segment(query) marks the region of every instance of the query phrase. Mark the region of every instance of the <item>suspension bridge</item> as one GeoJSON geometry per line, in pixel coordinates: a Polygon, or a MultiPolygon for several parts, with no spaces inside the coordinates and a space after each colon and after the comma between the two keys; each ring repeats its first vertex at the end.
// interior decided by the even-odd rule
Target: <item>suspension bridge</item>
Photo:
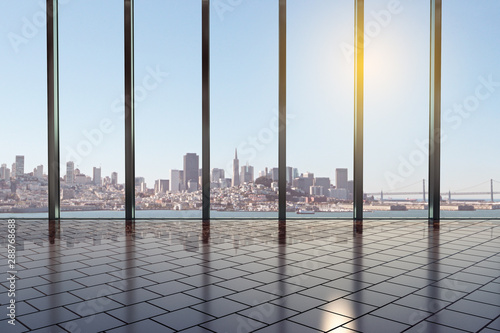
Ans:
{"type": "MultiPolygon", "coordinates": [[[[481,195],[486,196],[490,196],[491,202],[494,202],[495,195],[500,195],[500,192],[494,192],[494,184],[500,184],[500,181],[490,179],[490,180],[459,190],[450,190],[447,192],[442,192],[440,193],[443,198],[448,197],[448,201],[452,201],[452,197],[476,196],[481,195]],[[472,189],[477,188],[486,184],[490,183],[490,191],[471,191],[472,189]]],[[[422,182],[422,191],[402,191],[406,188],[412,187],[421,182],[419,181],[401,188],[386,192],[382,191],[374,193],[365,193],[366,195],[371,196],[380,196],[380,200],[383,201],[384,200],[384,196],[388,197],[397,196],[416,196],[421,195],[425,203],[426,199],[428,195],[425,179],[422,182]]]]}

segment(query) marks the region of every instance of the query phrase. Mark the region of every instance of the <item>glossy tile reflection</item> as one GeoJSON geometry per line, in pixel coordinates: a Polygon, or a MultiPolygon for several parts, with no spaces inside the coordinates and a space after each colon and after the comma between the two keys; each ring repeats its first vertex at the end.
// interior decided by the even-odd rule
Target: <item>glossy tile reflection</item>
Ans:
{"type": "MultiPolygon", "coordinates": [[[[38,330],[52,332],[134,332],[153,331],[176,332],[350,332],[500,332],[500,221],[441,221],[439,227],[420,221],[284,221],[261,221],[180,221],[166,222],[144,221],[61,221],[59,225],[45,221],[17,221],[17,267],[19,279],[16,284],[17,324],[15,329],[7,324],[8,317],[0,320],[0,332],[25,332],[38,330]]],[[[1,282],[0,307],[5,308],[9,299],[7,282],[1,282]]],[[[6,233],[1,233],[0,245],[7,246],[6,233]]]]}

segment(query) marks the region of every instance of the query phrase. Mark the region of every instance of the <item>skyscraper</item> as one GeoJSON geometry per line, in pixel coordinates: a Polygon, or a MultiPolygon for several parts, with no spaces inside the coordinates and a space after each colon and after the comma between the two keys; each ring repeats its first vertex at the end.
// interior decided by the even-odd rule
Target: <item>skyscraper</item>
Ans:
{"type": "Polygon", "coordinates": [[[5,175],[7,168],[6,164],[2,164],[0,168],[0,179],[6,179],[5,175]]]}
{"type": "Polygon", "coordinates": [[[34,170],[34,175],[36,178],[41,179],[43,178],[43,165],[41,165],[37,166],[34,170]]]}
{"type": "Polygon", "coordinates": [[[247,164],[246,166],[242,166],[241,168],[240,179],[241,183],[246,183],[253,182],[254,180],[254,167],[247,164]]]}
{"type": "Polygon", "coordinates": [[[154,187],[155,193],[164,193],[168,192],[169,188],[169,180],[160,179],[155,181],[155,189],[154,187]]]}
{"type": "Polygon", "coordinates": [[[286,179],[287,183],[291,185],[293,178],[293,168],[291,167],[286,167],[286,179]]]}
{"type": "Polygon", "coordinates": [[[198,185],[199,161],[199,157],[197,154],[193,153],[186,153],[188,154],[184,155],[183,162],[183,166],[184,166],[183,170],[184,172],[183,183],[186,189],[189,187],[189,181],[192,180],[196,181],[197,187],[199,184],[198,185]]]}
{"type": "Polygon", "coordinates": [[[22,155],[17,155],[16,158],[16,177],[19,177],[24,175],[24,167],[25,157],[22,155]]]}
{"type": "Polygon", "coordinates": [[[219,182],[220,179],[224,179],[225,177],[224,173],[224,169],[213,168],[212,170],[211,179],[212,182],[219,182]]]}
{"type": "Polygon", "coordinates": [[[96,186],[100,186],[102,185],[101,172],[101,168],[94,167],[93,170],[93,182],[96,186]]]}
{"type": "Polygon", "coordinates": [[[181,179],[181,171],[179,170],[170,170],[170,192],[174,193],[178,193],[180,189],[181,179]]]}
{"type": "Polygon", "coordinates": [[[348,169],[344,168],[337,168],[336,171],[336,188],[339,189],[348,189],[348,169]]]}
{"type": "Polygon", "coordinates": [[[74,162],[70,161],[68,161],[66,167],[66,182],[67,184],[71,184],[75,182],[74,162]]]}
{"type": "Polygon", "coordinates": [[[314,186],[319,186],[323,188],[323,194],[325,194],[326,195],[328,190],[330,189],[330,178],[326,177],[316,177],[314,180],[314,186]]]}
{"type": "Polygon", "coordinates": [[[233,160],[233,173],[232,186],[238,186],[240,185],[239,172],[239,161],[237,155],[237,149],[235,149],[235,157],[233,160]]]}
{"type": "Polygon", "coordinates": [[[117,172],[112,172],[111,177],[111,184],[113,185],[117,185],[118,181],[118,176],[117,172]]]}
{"type": "Polygon", "coordinates": [[[272,181],[279,181],[279,168],[272,168],[271,171],[271,177],[272,181]]]}

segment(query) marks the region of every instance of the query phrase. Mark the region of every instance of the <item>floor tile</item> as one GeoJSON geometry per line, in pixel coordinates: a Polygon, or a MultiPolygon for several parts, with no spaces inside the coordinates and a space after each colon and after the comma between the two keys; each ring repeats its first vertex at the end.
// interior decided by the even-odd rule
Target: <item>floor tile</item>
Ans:
{"type": "Polygon", "coordinates": [[[120,326],[125,323],[109,315],[104,313],[99,314],[73,320],[60,326],[71,332],[99,332],[110,329],[120,326]]]}
{"type": "Polygon", "coordinates": [[[265,303],[247,309],[239,312],[239,314],[243,315],[252,319],[268,324],[272,324],[277,322],[288,318],[297,314],[298,312],[293,310],[278,306],[274,304],[269,303],[265,303]]]}
{"type": "Polygon", "coordinates": [[[321,309],[348,317],[352,318],[356,318],[361,316],[378,308],[377,307],[366,304],[342,298],[328,303],[319,307],[321,309]]]}
{"type": "Polygon", "coordinates": [[[328,331],[340,326],[347,322],[351,321],[353,319],[344,316],[326,311],[319,309],[313,309],[297,315],[293,317],[289,318],[289,320],[321,331],[328,331]]]}
{"type": "Polygon", "coordinates": [[[284,320],[274,324],[261,329],[254,331],[260,333],[285,333],[283,332],[290,333],[317,333],[321,331],[308,327],[302,325],[288,320],[284,320]]]}
{"type": "Polygon", "coordinates": [[[386,319],[385,319],[368,314],[348,323],[343,326],[360,332],[375,333],[392,333],[401,332],[410,327],[409,326],[386,319]]]}
{"type": "Polygon", "coordinates": [[[189,308],[185,308],[180,310],[175,311],[152,318],[154,320],[175,330],[180,330],[188,328],[192,326],[198,325],[211,320],[215,319],[215,317],[209,315],[189,308]]]}
{"type": "Polygon", "coordinates": [[[139,303],[106,312],[110,315],[121,320],[126,323],[130,323],[143,320],[149,318],[162,314],[166,313],[168,311],[147,303],[139,303]]]}
{"type": "Polygon", "coordinates": [[[196,305],[190,307],[202,312],[206,313],[215,317],[222,317],[232,313],[234,313],[244,309],[248,308],[248,306],[225,298],[220,298],[213,300],[209,301],[196,305]]]}
{"type": "Polygon", "coordinates": [[[234,332],[239,332],[243,333],[252,332],[266,325],[261,322],[252,319],[238,314],[233,314],[211,321],[199,325],[215,332],[227,333],[234,332]]]}
{"type": "Polygon", "coordinates": [[[473,332],[477,331],[488,324],[491,320],[449,310],[445,309],[428,318],[427,321],[433,322],[439,324],[448,326],[473,332]]]}

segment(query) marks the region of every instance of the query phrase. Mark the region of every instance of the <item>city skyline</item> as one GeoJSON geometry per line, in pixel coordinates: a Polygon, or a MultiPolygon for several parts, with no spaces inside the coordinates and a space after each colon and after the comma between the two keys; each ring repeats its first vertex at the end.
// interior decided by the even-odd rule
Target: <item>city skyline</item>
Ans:
{"type": "MultiPolygon", "coordinates": [[[[136,194],[146,190],[164,188],[166,183],[171,192],[192,192],[201,190],[201,168],[196,169],[198,177],[187,179],[185,175],[186,164],[183,169],[168,169],[169,177],[161,177],[157,179],[149,179],[140,175],[136,175],[136,194]],[[195,181],[196,186],[190,186],[188,182],[195,181]],[[179,190],[171,191],[172,186],[176,186],[179,190]]],[[[309,192],[309,187],[318,187],[329,188],[329,185],[325,186],[325,181],[332,185],[334,189],[350,189],[346,194],[352,193],[352,185],[353,179],[349,179],[349,170],[345,168],[335,168],[335,177],[323,177],[310,171],[299,172],[298,168],[286,166],[287,187],[297,188],[295,180],[299,178],[303,180],[308,178],[315,179],[305,187],[304,194],[330,196],[325,192],[309,192]]],[[[102,168],[92,167],[92,177],[75,167],[73,161],[66,162],[66,168],[61,170],[61,186],[76,184],[90,184],[102,186],[105,179],[108,184],[125,186],[119,182],[118,173],[114,171],[103,176],[102,168]],[[80,181],[75,179],[80,176],[80,181]]],[[[246,179],[235,186],[232,175],[222,168],[210,167],[210,179],[213,186],[219,180],[229,180],[228,187],[235,187],[249,182],[253,183],[258,178],[262,176],[270,179],[277,184],[278,178],[278,167],[265,167],[256,174],[255,168],[247,163],[240,167],[236,177],[246,179]]],[[[43,171],[45,166],[39,165],[30,172],[23,172],[25,155],[16,155],[12,168],[17,169],[13,174],[7,163],[0,163],[0,180],[15,179],[19,171],[23,176],[30,175],[42,180],[48,176],[43,171]]],[[[482,186],[481,196],[493,192],[493,182],[500,184],[500,180],[489,178],[485,181],[472,187],[463,187],[457,191],[474,189],[477,185],[482,186]]],[[[383,189],[367,189],[363,192],[378,196],[385,192],[391,193],[391,190],[383,189]]],[[[411,193],[416,192],[413,196],[422,194],[422,183],[415,184],[419,189],[411,190],[404,186],[405,192],[411,193]]],[[[237,156],[237,148],[233,161],[233,173],[235,165],[239,167],[239,160],[237,156]]],[[[197,153],[185,153],[184,162],[187,156],[195,157],[195,161],[199,162],[197,153]]],[[[458,189],[442,189],[442,194],[446,195],[449,192],[456,192],[458,189]]],[[[427,194],[427,179],[423,179],[423,193],[427,194]]],[[[343,194],[336,194],[343,198],[343,194]]]]}
{"type": "MultiPolygon", "coordinates": [[[[394,188],[416,184],[427,177],[428,97],[429,3],[402,1],[399,9],[387,18],[388,1],[366,1],[365,23],[372,28],[366,49],[365,186],[370,191],[390,187],[385,173],[397,176],[394,188]]],[[[287,164],[333,179],[336,165],[352,168],[352,65],[348,56],[352,41],[353,11],[352,3],[312,0],[308,2],[297,1],[288,3],[288,93],[287,164]]],[[[181,169],[177,158],[187,151],[201,152],[201,122],[200,7],[198,1],[170,2],[136,2],[136,77],[141,88],[144,79],[156,77],[159,81],[145,81],[156,87],[137,100],[136,128],[137,173],[153,181],[165,177],[165,164],[181,169]]],[[[277,137],[274,124],[277,114],[277,2],[255,1],[242,4],[222,15],[213,9],[211,15],[212,164],[229,171],[234,147],[242,145],[240,160],[242,165],[248,161],[257,170],[277,164],[277,137]]],[[[462,0],[443,4],[442,107],[443,111],[442,188],[454,190],[481,183],[489,178],[498,179],[500,160],[495,135],[500,118],[498,111],[500,71],[495,64],[500,54],[497,30],[500,5],[497,1],[483,1],[481,7],[462,0]],[[490,94],[475,107],[477,86],[482,95],[490,94]]],[[[91,175],[93,166],[100,167],[106,176],[114,171],[124,176],[122,104],[123,84],[122,1],[99,3],[73,1],[60,6],[61,168],[81,145],[91,143],[90,152],[74,163],[91,175]],[[102,137],[95,135],[95,129],[101,130],[102,137]]],[[[32,19],[45,7],[34,0],[25,0],[22,7],[2,1],[0,8],[3,24],[0,30],[2,48],[0,74],[13,88],[3,93],[5,125],[0,136],[3,145],[0,157],[10,168],[16,153],[27,156],[25,169],[30,171],[39,165],[47,169],[45,27],[32,19]],[[26,39],[13,48],[12,33],[26,39]]]]}

